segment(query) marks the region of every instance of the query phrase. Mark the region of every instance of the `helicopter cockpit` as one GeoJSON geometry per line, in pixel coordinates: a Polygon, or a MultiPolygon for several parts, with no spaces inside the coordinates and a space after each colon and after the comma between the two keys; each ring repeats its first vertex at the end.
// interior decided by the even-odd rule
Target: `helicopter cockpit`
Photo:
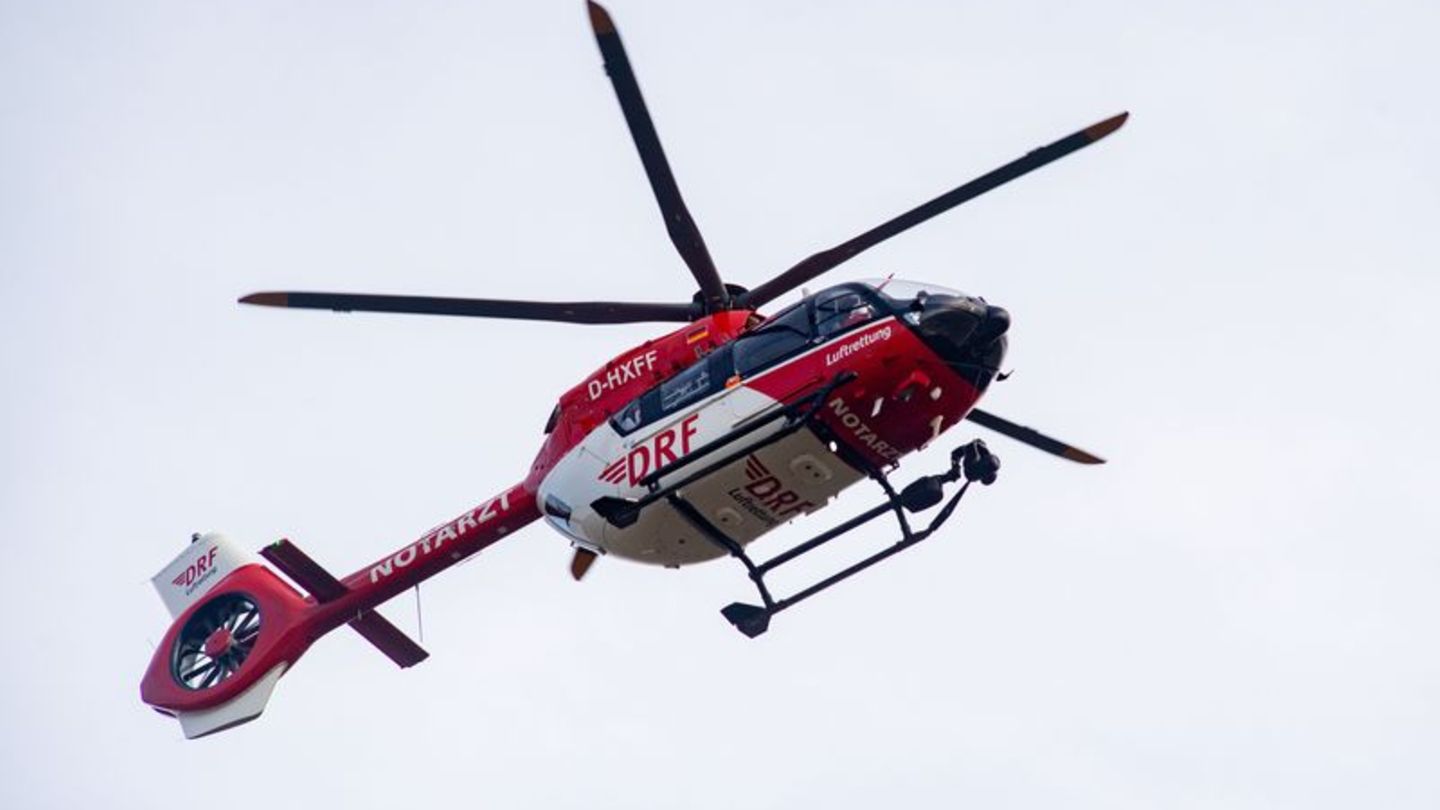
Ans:
{"type": "Polygon", "coordinates": [[[767,318],[763,322],[640,396],[612,417],[613,427],[623,436],[724,389],[729,381],[749,378],[815,345],[884,317],[898,316],[920,335],[945,361],[982,389],[988,384],[1003,356],[1008,316],[1000,309],[946,287],[916,282],[886,279],[842,284],[817,292],[767,318]]]}
{"type": "Polygon", "coordinates": [[[845,284],[810,296],[770,316],[758,325],[642,395],[615,415],[611,421],[617,431],[625,435],[721,390],[734,378],[747,379],[837,334],[850,331],[892,313],[894,307],[871,288],[862,284],[845,284]]]}
{"type": "Polygon", "coordinates": [[[1006,333],[1011,322],[1007,310],[988,304],[983,298],[971,296],[943,286],[904,280],[886,279],[863,282],[891,304],[893,313],[912,327],[920,336],[949,366],[981,391],[985,390],[998,372],[1007,348],[1006,333]]]}
{"type": "Polygon", "coordinates": [[[943,285],[891,278],[865,280],[829,288],[806,300],[813,302],[816,336],[823,337],[845,331],[886,315],[894,315],[916,332],[944,362],[978,389],[984,391],[999,371],[1007,346],[1006,336],[1010,323],[1008,311],[943,285]]]}

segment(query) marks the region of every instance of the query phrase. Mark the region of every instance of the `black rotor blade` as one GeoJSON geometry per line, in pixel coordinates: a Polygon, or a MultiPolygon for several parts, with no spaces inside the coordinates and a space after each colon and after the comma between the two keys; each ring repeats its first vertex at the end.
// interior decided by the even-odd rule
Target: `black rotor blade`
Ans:
{"type": "Polygon", "coordinates": [[[1031,428],[1019,425],[979,409],[974,409],[967,415],[967,419],[996,432],[1051,454],[1084,464],[1104,464],[1105,460],[1088,452],[1040,433],[1031,428]]]}
{"type": "Polygon", "coordinates": [[[259,292],[239,298],[240,303],[265,306],[332,310],[341,312],[360,311],[445,315],[563,322],[586,324],[611,324],[653,322],[690,322],[694,315],[693,304],[611,302],[544,302],[459,298],[312,292],[259,292]]]}
{"type": "Polygon", "coordinates": [[[875,245],[969,200],[1095,142],[1113,132],[1126,122],[1129,113],[1121,113],[1041,148],[1034,150],[1022,157],[960,186],[844,243],[812,255],[779,275],[744,294],[739,302],[746,308],[758,308],[875,245]]]}
{"type": "Polygon", "coordinates": [[[590,21],[609,76],[658,203],[671,239],[699,285],[707,312],[726,309],[729,296],[701,235],[683,200],[663,150],[617,30],[607,11],[597,3],[588,2],[590,21]]]}

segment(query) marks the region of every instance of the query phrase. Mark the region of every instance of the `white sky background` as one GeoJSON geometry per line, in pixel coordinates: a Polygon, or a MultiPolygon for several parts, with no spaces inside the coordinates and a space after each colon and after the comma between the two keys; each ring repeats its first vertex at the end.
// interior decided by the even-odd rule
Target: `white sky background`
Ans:
{"type": "MultiPolygon", "coordinates": [[[[168,620],[146,581],[198,530],[221,529],[255,547],[284,535],[343,575],[521,478],[555,398],[607,358],[661,330],[251,310],[232,303],[249,290],[293,288],[542,298],[686,300],[693,286],[665,235],[578,0],[519,3],[6,3],[0,6],[0,522],[0,807],[204,806],[781,807],[1428,808],[1438,805],[1440,512],[1435,505],[1437,221],[1440,217],[1435,3],[718,3],[615,1],[611,5],[685,195],[726,278],[749,285],[981,172],[1124,108],[1134,117],[1118,135],[872,250],[826,280],[894,273],[975,291],[1012,310],[1012,380],[992,389],[986,407],[1111,457],[1108,467],[1085,469],[987,435],[1006,463],[998,486],[975,492],[942,535],[782,617],[756,642],[734,633],[717,609],[753,595],[738,566],[722,562],[676,572],[602,559],[583,585],[568,581],[566,541],[538,525],[424,588],[426,663],[405,673],[344,630],[317,644],[280,686],[260,721],[197,743],[138,702],[138,681],[168,620]]],[[[859,492],[755,550],[770,553],[871,503],[859,492]]],[[[967,430],[905,469],[931,472],[967,430]]],[[[412,602],[401,598],[386,613],[413,631],[412,602]]],[[[889,541],[878,527],[850,549],[889,541]]]]}

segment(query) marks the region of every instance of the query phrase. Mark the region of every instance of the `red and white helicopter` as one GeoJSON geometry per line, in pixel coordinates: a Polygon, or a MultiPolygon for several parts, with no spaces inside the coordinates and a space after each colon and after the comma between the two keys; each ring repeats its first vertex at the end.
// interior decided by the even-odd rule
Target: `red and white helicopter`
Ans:
{"type": "Polygon", "coordinates": [[[259,551],[273,569],[219,535],[201,535],[153,581],[174,618],[141,683],[142,700],[179,720],[187,738],[218,731],[258,717],[278,680],[320,636],[347,623],[401,667],[413,666],[428,654],[374,608],[541,517],[573,544],[572,575],[579,580],[601,554],[671,567],[731,556],[744,563],[761,604],[732,603],[721,613],[747,637],[765,632],[773,615],[928,537],[951,515],[970,482],[993,483],[1000,462],[977,439],[954,450],[949,469],[897,489],[888,477],[905,455],[928,445],[964,419],[1066,459],[1094,465],[1100,458],[974,407],[1002,364],[1010,318],[1004,309],[944,287],[895,280],[843,284],[822,290],[770,316],[758,309],[894,235],[1106,136],[1125,123],[1125,112],[1051,143],[798,264],[750,290],[723,282],[679,193],[613,21],[603,7],[590,2],[589,17],[607,70],[673,242],[700,287],[689,303],[580,302],[565,303],[301,292],[261,292],[241,298],[242,303],[281,307],[454,315],[595,324],[674,321],[682,326],[620,354],[561,396],[545,427],[545,441],[524,480],[372,564],[339,580],[285,539],[259,551]],[[887,512],[897,519],[901,538],[893,545],[789,597],[775,598],[765,584],[766,573],[887,512]],[[763,562],[752,561],[745,548],[773,528],[828,505],[843,489],[867,477],[877,483],[885,496],[878,505],[763,562]],[[911,516],[941,506],[923,528],[911,527],[911,516]]]}

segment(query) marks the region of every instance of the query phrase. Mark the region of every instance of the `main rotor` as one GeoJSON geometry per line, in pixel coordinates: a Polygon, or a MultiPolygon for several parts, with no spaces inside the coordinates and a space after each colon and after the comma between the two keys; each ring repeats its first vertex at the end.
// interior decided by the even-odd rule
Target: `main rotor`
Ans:
{"type": "Polygon", "coordinates": [[[590,21],[605,66],[671,240],[699,288],[690,303],[588,302],[543,302],[515,300],[312,292],[258,292],[240,298],[241,303],[279,307],[449,315],[596,324],[651,322],[690,322],[719,312],[756,309],[801,286],[873,246],[995,188],[1095,142],[1123,126],[1129,114],[1123,112],[1035,150],[835,246],[813,254],[751,289],[724,282],[679,190],[613,19],[602,5],[587,1],[590,21]]]}

